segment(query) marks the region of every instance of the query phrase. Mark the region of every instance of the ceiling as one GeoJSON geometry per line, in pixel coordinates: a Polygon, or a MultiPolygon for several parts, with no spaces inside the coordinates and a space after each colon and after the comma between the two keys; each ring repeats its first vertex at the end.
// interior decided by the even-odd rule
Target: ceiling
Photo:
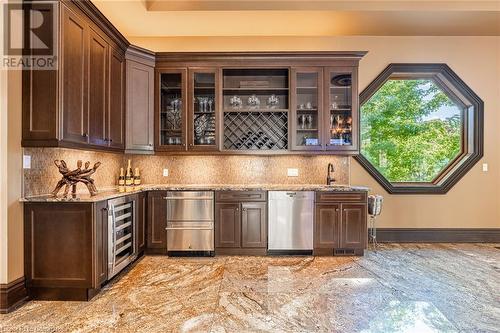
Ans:
{"type": "Polygon", "coordinates": [[[203,0],[91,0],[103,13],[126,37],[230,36],[417,36],[500,36],[500,0],[488,1],[460,0],[440,1],[422,0],[418,1],[402,0],[397,1],[361,0],[342,1],[334,0],[203,0]]]}

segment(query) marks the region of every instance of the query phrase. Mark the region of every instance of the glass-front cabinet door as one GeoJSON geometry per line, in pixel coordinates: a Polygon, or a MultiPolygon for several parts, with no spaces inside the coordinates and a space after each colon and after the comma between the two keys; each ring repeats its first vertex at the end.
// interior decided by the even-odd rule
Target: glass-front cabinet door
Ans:
{"type": "Polygon", "coordinates": [[[218,147],[216,134],[217,130],[218,99],[217,95],[218,87],[218,74],[217,69],[189,69],[189,75],[190,105],[188,134],[189,150],[217,150],[218,147]]]}
{"type": "Polygon", "coordinates": [[[306,68],[291,68],[291,75],[292,99],[292,116],[290,121],[292,137],[291,136],[292,143],[291,148],[294,150],[320,150],[324,148],[324,141],[322,136],[323,130],[322,126],[323,122],[323,106],[322,100],[323,90],[322,86],[323,78],[323,68],[308,67],[306,68]]]}
{"type": "Polygon", "coordinates": [[[346,67],[330,67],[325,70],[325,105],[324,120],[326,148],[328,150],[342,150],[349,151],[358,149],[358,131],[357,127],[358,121],[358,109],[357,73],[356,68],[346,67]]]}
{"type": "Polygon", "coordinates": [[[159,125],[157,129],[158,135],[157,149],[162,150],[186,150],[186,82],[187,70],[183,69],[171,69],[167,70],[160,70],[159,73],[160,96],[159,101],[159,125]]]}

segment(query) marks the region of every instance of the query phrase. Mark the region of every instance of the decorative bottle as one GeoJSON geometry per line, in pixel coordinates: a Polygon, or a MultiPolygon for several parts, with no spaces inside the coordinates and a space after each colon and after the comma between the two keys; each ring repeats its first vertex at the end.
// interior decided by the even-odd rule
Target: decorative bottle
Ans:
{"type": "Polygon", "coordinates": [[[131,160],[128,160],[128,164],[126,173],[125,178],[125,182],[126,190],[127,192],[132,190],[133,188],[134,183],[133,178],[131,163],[131,160]]]}
{"type": "Polygon", "coordinates": [[[118,188],[119,192],[125,192],[125,180],[124,169],[122,168],[120,168],[120,174],[118,180],[118,188]]]}
{"type": "Polygon", "coordinates": [[[141,184],[141,179],[139,171],[139,168],[135,168],[134,173],[134,185],[137,186],[141,184]]]}

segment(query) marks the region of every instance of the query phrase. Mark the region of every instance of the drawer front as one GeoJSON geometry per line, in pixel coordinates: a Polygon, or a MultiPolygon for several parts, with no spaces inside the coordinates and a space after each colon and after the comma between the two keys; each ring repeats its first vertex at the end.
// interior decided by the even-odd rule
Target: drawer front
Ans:
{"type": "Polygon", "coordinates": [[[202,200],[196,199],[189,199],[175,200],[167,199],[167,221],[214,221],[214,204],[213,200],[207,199],[202,200]]]}
{"type": "Polygon", "coordinates": [[[267,191],[217,191],[216,194],[216,201],[236,202],[240,202],[242,201],[246,202],[261,201],[267,201],[267,191]]]}
{"type": "Polygon", "coordinates": [[[316,202],[359,202],[366,203],[367,199],[367,192],[344,192],[346,193],[340,192],[316,192],[316,202]]]}
{"type": "Polygon", "coordinates": [[[214,231],[209,229],[205,229],[201,228],[197,231],[194,227],[193,229],[175,229],[167,230],[167,251],[214,251],[214,231]]]}

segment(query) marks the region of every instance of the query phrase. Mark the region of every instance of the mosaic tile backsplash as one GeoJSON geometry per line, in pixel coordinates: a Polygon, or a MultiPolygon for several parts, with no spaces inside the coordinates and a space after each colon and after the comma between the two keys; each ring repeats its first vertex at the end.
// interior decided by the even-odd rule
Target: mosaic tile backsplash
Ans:
{"type": "MultiPolygon", "coordinates": [[[[337,156],[298,156],[294,155],[280,156],[246,156],[238,155],[196,156],[164,155],[129,155],[58,148],[25,148],[25,155],[31,155],[31,169],[24,169],[24,196],[40,195],[50,193],[61,177],[53,162],[56,158],[66,160],[70,169],[76,168],[76,160],[90,161],[92,165],[99,160],[102,164],[93,176],[98,189],[109,189],[116,186],[120,167],[126,167],[127,159],[131,159],[133,168],[139,167],[143,184],[322,184],[326,182],[327,164],[332,163],[336,169],[334,175],[337,184],[349,184],[349,157],[337,156]],[[299,177],[287,177],[287,168],[299,168],[299,177]],[[163,168],[169,169],[169,177],[163,177],[163,168]]],[[[86,192],[86,187],[79,183],[77,192],[86,192]]]]}
{"type": "MultiPolygon", "coordinates": [[[[75,169],[78,160],[85,162],[89,160],[92,166],[98,161],[102,163],[97,170],[92,176],[98,189],[110,188],[115,186],[119,174],[119,170],[123,163],[123,154],[98,152],[58,148],[24,148],[24,155],[31,155],[31,169],[24,169],[24,197],[29,196],[47,194],[51,192],[62,177],[57,168],[54,164],[54,160],[65,160],[71,170],[75,169]]],[[[86,186],[82,184],[77,184],[77,192],[87,192],[86,186]]],[[[64,192],[64,187],[60,192],[64,192]]]]}

